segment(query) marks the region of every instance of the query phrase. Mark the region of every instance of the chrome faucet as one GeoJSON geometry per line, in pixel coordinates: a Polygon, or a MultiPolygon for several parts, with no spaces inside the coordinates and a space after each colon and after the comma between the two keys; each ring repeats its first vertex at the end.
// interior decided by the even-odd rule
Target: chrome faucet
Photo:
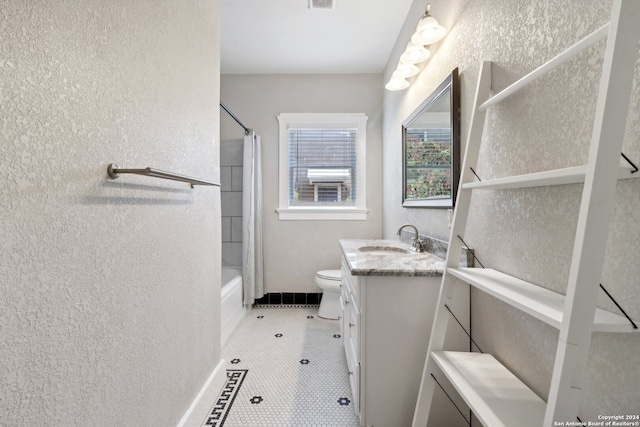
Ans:
{"type": "Polygon", "coordinates": [[[415,235],[412,241],[412,250],[419,252],[424,252],[426,249],[426,242],[420,239],[418,229],[412,224],[408,223],[401,225],[397,232],[397,235],[400,236],[403,229],[407,227],[413,228],[415,235]]]}

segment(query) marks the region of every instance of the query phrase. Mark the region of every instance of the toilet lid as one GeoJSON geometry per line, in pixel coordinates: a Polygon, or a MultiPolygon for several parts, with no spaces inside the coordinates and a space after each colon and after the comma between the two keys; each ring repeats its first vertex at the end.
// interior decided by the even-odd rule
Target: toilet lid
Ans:
{"type": "Polygon", "coordinates": [[[341,280],[341,270],[323,270],[317,272],[317,277],[328,280],[332,280],[339,281],[341,280]]]}

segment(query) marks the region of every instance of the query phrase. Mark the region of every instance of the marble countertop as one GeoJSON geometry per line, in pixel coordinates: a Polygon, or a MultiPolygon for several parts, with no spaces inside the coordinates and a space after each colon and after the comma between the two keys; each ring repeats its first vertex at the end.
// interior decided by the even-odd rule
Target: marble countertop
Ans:
{"type": "Polygon", "coordinates": [[[371,276],[441,276],[445,265],[445,260],[427,252],[421,253],[410,251],[410,245],[397,240],[350,240],[340,239],[339,243],[352,275],[371,276]],[[383,250],[383,248],[390,249],[392,250],[383,250]]]}

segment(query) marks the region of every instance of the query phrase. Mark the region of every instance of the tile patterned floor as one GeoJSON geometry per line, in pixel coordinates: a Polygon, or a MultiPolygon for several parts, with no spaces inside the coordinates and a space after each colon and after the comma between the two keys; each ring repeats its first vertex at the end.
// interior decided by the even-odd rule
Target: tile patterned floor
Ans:
{"type": "Polygon", "coordinates": [[[317,307],[289,308],[255,308],[250,311],[223,351],[222,357],[226,360],[228,382],[203,422],[202,427],[354,427],[359,425],[353,407],[345,356],[338,322],[322,319],[317,316],[317,307]]]}

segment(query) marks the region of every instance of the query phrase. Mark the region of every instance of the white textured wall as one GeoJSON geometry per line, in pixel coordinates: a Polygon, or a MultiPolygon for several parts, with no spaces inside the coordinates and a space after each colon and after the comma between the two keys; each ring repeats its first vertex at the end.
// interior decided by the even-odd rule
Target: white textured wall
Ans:
{"type": "MultiPolygon", "coordinates": [[[[339,268],[341,255],[338,240],[342,238],[376,238],[380,236],[381,222],[380,166],[382,115],[381,75],[377,74],[355,74],[351,75],[222,75],[221,80],[221,100],[247,127],[254,128],[262,137],[265,268],[265,292],[320,292],[314,282],[317,270],[339,268]],[[365,113],[368,117],[367,128],[367,206],[370,211],[366,221],[280,221],[275,210],[278,206],[278,113],[308,113],[323,112],[365,113]]],[[[222,140],[233,140],[243,130],[223,112],[221,126],[222,140]]]]}
{"type": "Polygon", "coordinates": [[[0,426],[171,426],[177,423],[220,358],[219,305],[220,221],[218,188],[208,187],[189,188],[187,184],[128,175],[113,182],[105,176],[108,163],[117,162],[123,167],[153,167],[218,180],[219,2],[204,0],[127,0],[47,1],[3,0],[0,4],[0,300],[0,426]]]}
{"type": "MultiPolygon", "coordinates": [[[[401,204],[401,149],[400,124],[454,67],[459,67],[462,86],[462,141],[466,142],[480,61],[494,60],[492,81],[495,91],[503,88],[609,20],[611,1],[560,0],[536,2],[522,0],[434,1],[431,10],[451,31],[408,91],[396,93],[385,92],[383,142],[383,236],[391,237],[399,223],[413,221],[423,233],[448,238],[445,212],[425,209],[402,209],[401,204]]],[[[483,178],[499,177],[582,164],[586,162],[604,47],[603,41],[488,113],[477,173],[483,178]]],[[[465,239],[476,251],[483,264],[561,292],[565,292],[582,185],[559,187],[474,193],[465,239]]],[[[493,353],[546,400],[558,335],[558,331],[480,292],[473,292],[473,337],[484,351],[493,353]]],[[[598,414],[637,414],[640,403],[636,387],[640,380],[640,335],[599,334],[594,335],[590,357],[588,377],[580,414],[581,420],[595,420],[598,414]]],[[[609,238],[602,282],[635,319],[640,319],[640,262],[640,179],[618,183],[614,216],[609,238]]],[[[638,65],[624,147],[624,153],[640,164],[640,69],[638,65]]],[[[413,8],[415,15],[407,20],[402,48],[427,2],[416,1],[413,8]]],[[[398,47],[384,73],[389,76],[401,51],[398,47]]],[[[602,294],[597,305],[611,311],[617,310],[602,294]]]]}

